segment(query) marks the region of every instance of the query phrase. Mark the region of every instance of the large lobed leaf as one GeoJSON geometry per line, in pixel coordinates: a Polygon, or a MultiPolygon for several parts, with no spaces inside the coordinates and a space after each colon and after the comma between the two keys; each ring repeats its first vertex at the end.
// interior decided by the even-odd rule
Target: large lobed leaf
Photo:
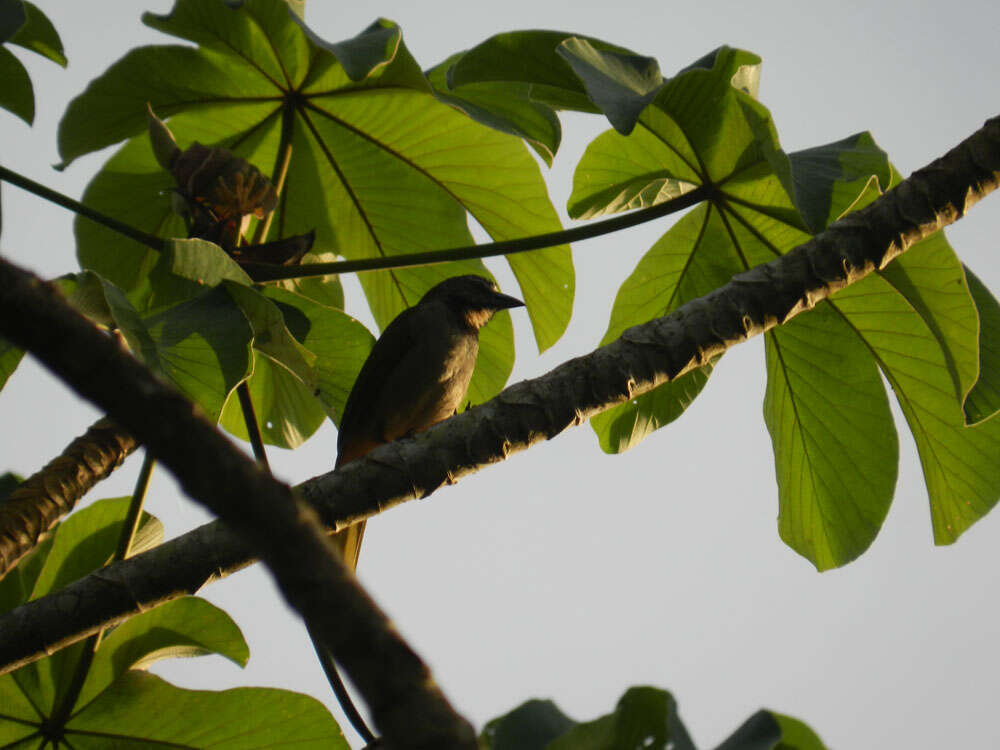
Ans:
{"type": "MultiPolygon", "coordinates": [[[[0,44],[13,44],[32,51],[64,67],[67,63],[60,38],[48,18],[32,3],[25,0],[0,0],[0,44]]],[[[32,125],[35,112],[34,90],[26,69],[7,47],[0,48],[0,106],[32,125]]]]}
{"type": "MultiPolygon", "coordinates": [[[[651,687],[632,687],[625,692],[613,712],[589,722],[576,722],[568,717],[551,701],[534,699],[487,723],[479,739],[486,750],[631,750],[636,747],[654,750],[695,750],[695,746],[679,716],[675,699],[669,692],[651,687]]],[[[805,723],[791,717],[762,709],[752,716],[719,746],[718,750],[826,750],[819,737],[805,723]]]]}
{"type": "MultiPolygon", "coordinates": [[[[407,50],[398,27],[382,19],[346,43],[328,44],[291,14],[282,0],[250,0],[234,10],[221,3],[178,0],[169,15],[144,15],[147,25],[199,45],[145,47],[133,50],[97,79],[69,106],[60,126],[60,150],[66,164],[83,154],[129,138],[88,186],[83,201],[132,225],[161,236],[180,236],[184,231],[170,209],[171,178],[156,165],[144,133],[146,101],[169,125],[182,147],[194,141],[225,147],[266,171],[276,170],[290,147],[290,162],[271,230],[271,239],[315,231],[314,253],[357,259],[390,256],[471,244],[468,216],[498,240],[554,231],[560,228],[537,165],[518,138],[483,126],[440,99],[407,50]]],[[[556,342],[568,323],[575,287],[568,246],[510,257],[541,350],[556,342]]],[[[76,222],[79,261],[119,285],[142,305],[141,290],[156,262],[155,254],[86,221],[76,222]]],[[[360,279],[377,322],[381,328],[443,277],[486,270],[479,261],[366,273],[360,279]]],[[[502,315],[482,333],[482,351],[469,398],[479,402],[500,391],[513,365],[513,336],[507,315],[502,315]]],[[[323,407],[294,398],[302,409],[272,413],[275,441],[289,445],[307,437],[323,407]]],[[[250,384],[265,401],[275,403],[290,395],[287,377],[273,373],[250,384]]],[[[301,287],[307,296],[329,301],[342,298],[335,276],[301,287]]],[[[236,430],[237,419],[223,419],[236,430]]]]}
{"type": "MultiPolygon", "coordinates": [[[[0,677],[0,740],[6,747],[21,741],[32,747],[62,730],[62,747],[141,747],[174,743],[188,747],[266,747],[280,744],[295,747],[348,747],[330,713],[314,699],[286,691],[254,688],[217,692],[183,690],[141,671],[159,659],[218,654],[243,667],[250,654],[239,628],[224,611],[197,597],[183,597],[143,613],[110,631],[101,641],[64,725],[55,720],[76,674],[85,643],[81,643],[0,677]]],[[[0,607],[5,609],[56,590],[104,565],[113,555],[130,498],[101,500],[67,517],[53,533],[0,582],[0,607]]],[[[134,553],[155,546],[162,538],[162,527],[157,519],[145,514],[133,544],[134,553]]]]}
{"type": "Polygon", "coordinates": [[[835,567],[855,558],[868,548],[885,519],[894,490],[898,463],[898,442],[885,390],[868,350],[842,318],[828,306],[824,305],[777,328],[766,337],[767,389],[764,404],[764,418],[773,441],[779,492],[779,532],[786,543],[822,570],[835,567]]]}
{"type": "Polygon", "coordinates": [[[66,734],[74,748],[107,748],[112,741],[116,747],[152,747],[161,746],[242,750],[267,747],[350,749],[348,744],[326,708],[314,698],[293,692],[266,688],[237,688],[218,692],[187,690],[176,687],[153,675],[130,670],[67,723],[66,734]]]}
{"type": "MultiPolygon", "coordinates": [[[[654,244],[619,290],[602,344],[615,339],[627,328],[665,314],[727,282],[735,274],[809,238],[768,157],[778,148],[773,134],[760,124],[767,113],[731,82],[751,79],[760,59],[746,52],[723,48],[667,82],[639,117],[638,126],[628,138],[612,130],[593,140],[578,166],[568,207],[572,215],[586,218],[663,203],[699,185],[715,185],[714,199],[698,206],[677,222],[654,244]],[[743,210],[734,216],[734,204],[743,210]]],[[[705,385],[711,368],[703,368],[592,419],[603,450],[613,452],[627,449],[680,415],[705,385]]]]}
{"type": "Polygon", "coordinates": [[[979,339],[979,376],[973,389],[969,392],[965,402],[966,423],[977,424],[993,417],[1000,411],[1000,304],[972,271],[965,266],[965,274],[979,317],[980,326],[979,339]]]}
{"type": "MultiPolygon", "coordinates": [[[[999,306],[973,276],[968,278],[942,234],[924,241],[871,280],[844,292],[766,336],[768,381],[764,416],[774,444],[779,493],[779,531],[787,542],[821,569],[845,564],[868,548],[882,524],[893,495],[898,459],[897,440],[877,367],[887,375],[917,440],[929,491],[936,542],[948,543],[991,508],[1000,494],[1000,475],[988,457],[996,451],[992,416],[1000,405],[992,358],[997,350],[999,306]],[[896,360],[888,350],[910,355],[896,360]]],[[[572,215],[587,218],[666,202],[697,186],[708,190],[708,200],[679,220],[654,244],[619,290],[603,342],[613,340],[629,327],[667,313],[725,283],[733,275],[785,253],[844,214],[867,204],[900,178],[868,133],[791,154],[782,152],[768,111],[754,99],[759,61],[747,53],[722,47],[663,84],[628,138],[611,130],[594,139],[578,166],[568,207],[572,215]]],[[[679,416],[704,386],[711,368],[703,368],[591,420],[604,451],[623,451],[679,416]]]]}

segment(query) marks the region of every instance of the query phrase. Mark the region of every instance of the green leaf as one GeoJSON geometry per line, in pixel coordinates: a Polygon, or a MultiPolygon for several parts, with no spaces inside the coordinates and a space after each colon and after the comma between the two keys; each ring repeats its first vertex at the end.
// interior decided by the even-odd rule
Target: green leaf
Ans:
{"type": "MultiPolygon", "coordinates": [[[[281,0],[259,0],[234,11],[192,0],[178,0],[169,17],[145,16],[149,25],[199,43],[202,47],[151,47],[133,51],[99,78],[71,104],[60,126],[60,150],[65,161],[125,137],[133,137],[92,181],[83,198],[90,205],[146,231],[164,236],[183,233],[170,211],[170,179],[156,164],[145,141],[145,104],[148,99],[184,147],[194,140],[224,147],[266,170],[291,146],[291,160],[272,230],[283,238],[316,229],[316,253],[335,252],[349,258],[383,257],[469,244],[468,214],[498,240],[558,230],[560,226],[536,164],[518,139],[483,126],[438,100],[391,22],[380,21],[352,42],[330,46],[295,23],[281,0]],[[289,106],[288,128],[282,129],[280,109],[289,106]]],[[[550,346],[564,331],[571,313],[574,279],[568,246],[510,257],[541,349],[550,346]]],[[[140,286],[153,262],[149,253],[105,231],[77,224],[80,261],[131,293],[140,286]]],[[[408,269],[365,274],[364,288],[380,327],[418,299],[433,279],[481,268],[476,264],[450,264],[431,272],[408,269]]],[[[499,373],[512,367],[513,341],[495,325],[491,346],[499,373]]],[[[473,392],[483,394],[497,390],[495,379],[477,374],[473,392]]]]}
{"type": "Polygon", "coordinates": [[[349,749],[338,726],[324,706],[311,697],[281,690],[260,688],[239,688],[218,692],[185,690],[176,687],[155,676],[133,670],[127,672],[67,723],[66,740],[79,750],[105,748],[112,742],[119,747],[144,747],[167,745],[176,747],[244,750],[249,747],[316,748],[349,749]]]}
{"type": "Polygon", "coordinates": [[[19,364],[25,352],[1,337],[0,336],[0,389],[2,389],[19,364]]]}
{"type": "MultiPolygon", "coordinates": [[[[59,524],[53,534],[54,541],[32,590],[30,598],[35,599],[57,590],[105,565],[113,557],[130,497],[122,497],[98,501],[72,514],[59,524]]],[[[163,530],[162,524],[154,517],[144,512],[140,525],[140,530],[132,549],[137,553],[155,546],[162,540],[163,530]]]]}
{"type": "Polygon", "coordinates": [[[0,107],[6,109],[30,125],[32,125],[35,112],[33,88],[28,74],[22,63],[5,47],[0,47],[0,80],[4,81],[0,89],[0,107]]]}
{"type": "MultiPolygon", "coordinates": [[[[280,105],[280,91],[260,72],[229,56],[203,49],[172,45],[141,47],[132,50],[88,86],[85,92],[70,102],[60,124],[58,138],[63,168],[80,156],[141,132],[147,150],[149,146],[147,130],[147,102],[162,120],[193,108],[205,116],[238,116],[245,110],[270,114],[280,105]],[[233,87],[237,80],[239,84],[238,96],[233,87]]],[[[203,7],[217,7],[233,17],[240,15],[224,9],[222,3],[201,3],[203,7]]],[[[171,122],[171,130],[178,136],[177,130],[171,122]]]]}
{"type": "MultiPolygon", "coordinates": [[[[182,219],[173,212],[167,192],[173,188],[172,178],[159,168],[149,143],[136,139],[115,153],[89,183],[83,193],[82,202],[95,210],[126,222],[137,229],[159,236],[183,236],[187,233],[182,219]]],[[[78,215],[74,221],[78,260],[82,268],[91,270],[126,291],[135,290],[141,286],[160,257],[159,253],[78,215]]]]}
{"type": "Polygon", "coordinates": [[[821,570],[843,565],[862,554],[875,538],[887,514],[893,495],[898,467],[898,442],[887,398],[875,364],[863,342],[832,306],[824,304],[770,331],[766,338],[767,388],[763,413],[773,443],[779,492],[779,529],[782,539],[821,570]]]}
{"type": "MultiPolygon", "coordinates": [[[[196,283],[203,287],[214,287],[226,280],[249,287],[252,281],[239,265],[216,244],[200,239],[167,239],[165,249],[158,262],[156,270],[172,274],[196,283]]],[[[190,294],[183,298],[194,296],[190,294]]]]}
{"type": "MultiPolygon", "coordinates": [[[[588,148],[577,167],[567,210],[573,218],[592,218],[604,214],[655,205],[675,198],[699,184],[736,187],[766,179],[771,171],[768,154],[778,148],[772,134],[764,132],[756,119],[750,120],[748,115],[765,116],[767,112],[732,84],[741,69],[759,66],[759,58],[747,52],[723,47],[715,53],[713,68],[695,67],[669,80],[659,91],[652,105],[645,109],[639,119],[640,128],[627,137],[613,131],[600,135],[588,148]],[[771,142],[759,139],[769,135],[771,142]]],[[[787,214],[797,224],[797,216],[787,214]]]]}
{"type": "MultiPolygon", "coordinates": [[[[25,22],[9,39],[10,43],[19,45],[36,53],[66,68],[67,62],[61,40],[50,20],[32,3],[26,0],[22,0],[25,13],[25,22]]],[[[0,41],[6,41],[7,37],[0,29],[0,41]]],[[[3,5],[9,5],[8,1],[3,5]]]]}
{"type": "Polygon", "coordinates": [[[40,543],[10,571],[0,581],[0,614],[4,614],[28,601],[31,591],[44,563],[44,559],[53,544],[50,536],[40,543]]]}
{"type": "MultiPolygon", "coordinates": [[[[316,216],[326,216],[341,238],[340,251],[348,258],[378,257],[472,243],[464,215],[469,212],[496,241],[557,230],[559,222],[547,197],[538,167],[518,140],[483,127],[426,93],[403,90],[388,96],[346,97],[320,92],[311,100],[320,114],[307,117],[316,138],[293,152],[293,169],[298,155],[328,170],[335,166],[342,179],[325,187],[332,200],[316,208],[316,216]]],[[[567,246],[561,246],[533,253],[513,255],[507,259],[518,280],[531,317],[539,349],[545,349],[560,337],[570,316],[575,279],[567,246]]],[[[481,263],[449,263],[433,268],[401,269],[362,275],[362,282],[378,326],[383,327],[401,311],[414,304],[437,280],[462,273],[482,271],[481,263]]],[[[317,245],[324,231],[317,227],[317,245]]]]}
{"type": "Polygon", "coordinates": [[[107,329],[116,324],[109,305],[105,283],[97,274],[89,271],[84,271],[77,273],[67,274],[58,278],[53,281],[70,305],[97,325],[107,329]]]}
{"type": "Polygon", "coordinates": [[[622,453],[634,447],[656,430],[679,418],[704,388],[714,367],[713,362],[625,403],[592,417],[590,424],[597,435],[601,449],[607,454],[622,453]]]}
{"type": "MultiPolygon", "coordinates": [[[[726,283],[735,274],[776,257],[810,238],[804,213],[818,226],[850,209],[892,177],[885,155],[865,133],[789,156],[782,152],[768,111],[754,99],[759,78],[759,57],[723,46],[692,64],[665,83],[640,116],[637,129],[628,137],[610,130],[591,142],[577,168],[567,210],[575,217],[589,218],[668,202],[699,186],[709,187],[709,199],[684,216],[657,241],[619,290],[603,343],[613,340],[628,328],[666,314],[726,283]]],[[[703,368],[591,419],[603,450],[613,453],[631,448],[656,429],[676,419],[704,387],[712,368],[703,368]]]]}
{"type": "Polygon", "coordinates": [[[561,42],[556,51],[570,66],[583,83],[588,96],[606,115],[614,128],[623,135],[631,133],[640,114],[656,95],[664,82],[655,59],[632,54],[599,49],[586,39],[573,36],[561,42]]]}
{"type": "MultiPolygon", "coordinates": [[[[288,291],[308,298],[324,306],[343,310],[345,305],[343,288],[337,274],[284,280],[277,282],[277,286],[288,291]]],[[[336,254],[331,252],[319,253],[309,252],[302,259],[302,264],[334,262],[337,258],[336,254]]]]}
{"type": "Polygon", "coordinates": [[[154,255],[155,261],[148,278],[148,296],[142,300],[147,311],[158,310],[189,300],[227,280],[248,287],[252,283],[249,277],[235,261],[218,245],[202,239],[166,239],[164,252],[154,255]]]}
{"type": "MultiPolygon", "coordinates": [[[[601,111],[588,97],[583,83],[566,60],[556,52],[560,44],[575,35],[566,32],[534,30],[499,33],[464,53],[448,72],[448,83],[451,88],[458,88],[472,84],[486,83],[529,84],[531,99],[554,107],[596,113],[601,111]]],[[[631,54],[630,51],[586,36],[586,41],[602,50],[631,54]]]]}
{"type": "Polygon", "coordinates": [[[979,374],[979,320],[975,304],[971,296],[962,265],[942,232],[938,232],[915,245],[905,254],[881,271],[881,275],[900,293],[924,321],[944,355],[956,402],[961,403],[973,386],[979,374]]]}
{"type": "MultiPolygon", "coordinates": [[[[646,208],[674,199],[694,189],[698,176],[673,149],[651,130],[642,128],[625,137],[614,131],[608,131],[597,138],[589,145],[574,174],[573,189],[567,205],[569,216],[579,219],[589,219],[633,209],[646,208]]],[[[650,114],[650,122],[661,119],[650,114]]]]}
{"type": "Polygon", "coordinates": [[[286,327],[284,316],[275,304],[257,290],[230,281],[225,283],[226,290],[246,316],[253,330],[253,347],[287,369],[308,387],[316,388],[316,378],[312,368],[316,360],[316,356],[300,344],[286,327]]]}
{"type": "Polygon", "coordinates": [[[218,420],[228,396],[251,372],[250,351],[253,332],[245,316],[225,290],[216,287],[200,296],[153,315],[143,321],[155,346],[155,360],[169,379],[178,389],[201,407],[212,422],[218,420]]]}
{"type": "Polygon", "coordinates": [[[149,367],[168,380],[190,399],[201,406],[210,420],[217,421],[228,396],[251,372],[250,348],[254,332],[243,312],[223,288],[207,289],[198,296],[144,317],[134,307],[122,291],[109,282],[104,281],[104,291],[113,317],[133,353],[149,367]]]}
{"type": "MultiPolygon", "coordinates": [[[[973,523],[987,513],[1000,496],[1000,474],[996,470],[996,456],[1000,454],[1000,420],[989,420],[975,427],[966,427],[961,401],[956,392],[954,359],[947,357],[932,325],[925,314],[896,289],[885,275],[875,274],[838,292],[831,300],[865,341],[896,395],[916,442],[929,494],[935,543],[951,544],[973,523]]],[[[917,268],[934,260],[938,246],[920,243],[896,261],[917,268]]],[[[923,295],[922,300],[952,299],[952,279],[941,273],[940,295],[923,295]]]]}
{"type": "Polygon", "coordinates": [[[92,663],[76,705],[84,706],[104,690],[129,669],[143,669],[164,658],[180,658],[216,654],[229,659],[241,667],[245,666],[249,658],[249,649],[236,623],[222,610],[200,598],[188,596],[167,603],[131,618],[111,631],[102,641],[92,663]]]}
{"type": "Polygon", "coordinates": [[[812,729],[798,719],[762,709],[751,717],[716,749],[719,750],[826,750],[826,747],[812,729]]]}
{"type": "Polygon", "coordinates": [[[38,736],[38,723],[39,715],[27,696],[19,688],[12,674],[0,675],[0,706],[4,706],[0,714],[0,742],[4,748],[36,748],[41,746],[38,736]],[[32,737],[32,744],[15,744],[26,737],[32,737]]]}
{"type": "MultiPolygon", "coordinates": [[[[684,216],[653,246],[619,290],[612,311],[608,329],[600,343],[605,344],[616,339],[630,326],[667,314],[688,301],[701,296],[725,283],[736,273],[743,270],[743,263],[722,213],[710,205],[702,204],[684,216]]],[[[592,418],[591,423],[605,452],[621,452],[635,446],[652,432],[678,418],[707,384],[714,362],[592,418]]]]}
{"type": "Polygon", "coordinates": [[[317,396],[326,408],[328,415],[339,425],[345,403],[356,378],[374,343],[374,337],[363,325],[340,310],[321,305],[303,296],[276,287],[265,287],[264,294],[281,310],[285,324],[297,341],[316,357],[312,368],[317,379],[316,386],[317,396]]]}
{"type": "MultiPolygon", "coordinates": [[[[27,569],[23,561],[16,570],[25,572],[24,585],[34,578],[28,598],[35,599],[57,590],[107,564],[113,558],[130,498],[124,497],[98,501],[72,514],[55,528],[50,545],[34,550],[27,569]]],[[[46,713],[51,710],[68,686],[83,643],[62,650],[47,659],[24,666],[12,673],[18,688],[27,695],[37,710],[46,713]]],[[[148,514],[143,514],[133,550],[138,553],[154,546],[162,540],[163,528],[160,522],[148,514]]]]}
{"type": "Polygon", "coordinates": [[[990,418],[1000,411],[1000,304],[972,271],[963,266],[970,291],[978,312],[980,325],[979,338],[979,375],[974,387],[968,394],[964,407],[966,424],[977,424],[990,418]]]}
{"type": "Polygon", "coordinates": [[[694,750],[694,746],[677,713],[676,702],[669,692],[650,687],[633,687],[628,690],[619,701],[614,712],[593,721],[578,724],[548,745],[549,750],[630,750],[634,748],[649,748],[653,750],[694,750]]]}
{"type": "Polygon", "coordinates": [[[448,70],[464,53],[457,53],[425,73],[438,99],[460,110],[473,119],[491,128],[524,139],[550,167],[560,144],[562,132],[559,120],[552,108],[531,100],[531,84],[503,83],[474,83],[455,88],[450,87],[447,80],[448,70]]]}
{"type": "Polygon", "coordinates": [[[578,724],[568,717],[550,700],[531,699],[506,714],[488,722],[483,729],[480,739],[482,745],[488,750],[544,750],[554,740],[578,724]]]}
{"type": "Polygon", "coordinates": [[[795,152],[788,155],[791,171],[795,203],[811,232],[819,232],[846,213],[859,208],[882,193],[892,183],[892,174],[886,153],[875,143],[869,132],[862,132],[832,143],[795,152]]]}
{"type": "MultiPolygon", "coordinates": [[[[323,39],[300,20],[298,21],[308,39],[319,48],[331,53],[351,83],[366,85],[374,84],[403,86],[426,91],[429,87],[416,62],[403,43],[402,30],[391,20],[380,18],[355,37],[342,42],[330,43],[323,39]]],[[[313,69],[312,76],[318,75],[318,71],[313,69]]]]}
{"type": "MultiPolygon", "coordinates": [[[[289,330],[283,310],[260,292],[228,281],[226,287],[249,320],[254,330],[254,347],[253,372],[247,384],[260,430],[265,442],[285,448],[296,448],[313,434],[323,422],[325,411],[317,397],[320,386],[317,370],[317,355],[304,346],[289,330]]],[[[224,409],[221,422],[224,428],[244,440],[249,439],[242,407],[239,399],[231,398],[224,409]]],[[[341,311],[322,307],[289,292],[274,290],[278,294],[285,294],[292,299],[301,300],[316,319],[325,314],[333,318],[347,318],[341,311]]],[[[308,332],[314,321],[307,317],[298,321],[299,328],[308,332]]],[[[302,313],[291,308],[302,319],[302,313]]],[[[337,333],[348,333],[342,329],[337,333]]]]}
{"type": "Polygon", "coordinates": [[[242,63],[245,69],[255,71],[258,77],[267,81],[273,86],[287,85],[298,86],[304,80],[311,52],[297,25],[299,19],[291,15],[288,3],[251,0],[237,4],[193,2],[189,0],[177,0],[169,14],[161,15],[146,12],[141,19],[145,24],[164,33],[182,38],[242,63]]]}
{"type": "MultiPolygon", "coordinates": [[[[265,443],[283,448],[294,449],[304,443],[319,427],[326,417],[326,412],[312,390],[282,365],[255,350],[253,354],[253,372],[246,382],[261,434],[265,443]]],[[[225,404],[219,419],[220,424],[226,431],[243,440],[250,440],[239,399],[231,396],[225,404]]]]}
{"type": "Polygon", "coordinates": [[[0,43],[5,43],[15,35],[27,22],[27,10],[22,0],[0,0],[0,43]]]}

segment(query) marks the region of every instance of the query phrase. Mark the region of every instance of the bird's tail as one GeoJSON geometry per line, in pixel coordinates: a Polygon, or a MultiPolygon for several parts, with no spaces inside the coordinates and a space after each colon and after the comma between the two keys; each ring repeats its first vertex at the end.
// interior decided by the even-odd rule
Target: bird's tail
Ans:
{"type": "Polygon", "coordinates": [[[337,533],[332,536],[333,541],[340,551],[346,564],[350,567],[352,571],[356,571],[359,557],[361,545],[365,529],[366,521],[355,524],[342,531],[337,533]]]}

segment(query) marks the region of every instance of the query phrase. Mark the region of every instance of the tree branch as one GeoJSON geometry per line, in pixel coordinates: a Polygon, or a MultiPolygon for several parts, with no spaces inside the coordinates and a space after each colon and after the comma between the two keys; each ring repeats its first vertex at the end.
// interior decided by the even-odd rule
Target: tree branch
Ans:
{"type": "Polygon", "coordinates": [[[94,402],[143,443],[148,451],[172,471],[188,494],[208,506],[244,538],[269,566],[287,600],[320,635],[366,700],[389,748],[477,748],[476,736],[470,724],[455,713],[414,651],[406,644],[349,571],[321,527],[314,511],[302,502],[288,486],[273,479],[206,421],[183,395],[160,381],[142,364],[70,307],[53,287],[0,258],[0,335],[30,352],[82,396],[94,402]]]}
{"type": "Polygon", "coordinates": [[[84,435],[78,437],[58,456],[12,491],[0,505],[0,579],[12,568],[18,560],[33,549],[62,517],[69,513],[90,488],[111,474],[138,445],[132,435],[107,418],[95,422],[84,435]]]}
{"type": "MultiPolygon", "coordinates": [[[[564,430],[703,364],[723,350],[806,311],[837,290],[884,266],[915,242],[960,218],[975,202],[996,188],[1000,177],[1000,118],[995,118],[945,156],[922,169],[867,208],[838,221],[825,232],[781,258],[735,277],[730,283],[666,316],[626,331],[618,341],[562,365],[542,377],[511,386],[498,397],[414,437],[374,449],[367,457],[297,486],[298,494],[313,505],[329,528],[339,530],[404,501],[428,495],[439,487],[564,430]]],[[[251,548],[217,522],[207,524],[126,562],[114,564],[51,595],[29,603],[0,618],[0,672],[9,671],[145,609],[189,592],[252,563],[251,548]]]]}

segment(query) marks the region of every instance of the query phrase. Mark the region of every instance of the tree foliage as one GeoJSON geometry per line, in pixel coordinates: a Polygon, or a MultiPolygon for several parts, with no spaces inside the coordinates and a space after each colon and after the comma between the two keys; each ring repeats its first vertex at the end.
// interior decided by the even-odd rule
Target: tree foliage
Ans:
{"type": "MultiPolygon", "coordinates": [[[[520,31],[500,34],[425,71],[406,48],[398,25],[381,18],[352,39],[330,44],[282,0],[247,0],[241,4],[179,0],[168,15],[144,14],[146,25],[185,42],[132,48],[69,104],[58,131],[62,166],[106,146],[119,145],[86,187],[82,203],[159,241],[148,246],[80,215],[74,225],[80,270],[56,281],[65,296],[97,325],[117,332],[134,355],[230,433],[247,440],[258,422],[265,443],[290,448],[303,444],[328,417],[336,421],[375,336],[345,312],[337,261],[393,260],[397,266],[360,276],[365,296],[380,329],[442,278],[462,273],[489,274],[469,229],[470,218],[497,242],[561,230],[536,158],[549,165],[561,142],[560,110],[604,115],[612,127],[591,142],[576,168],[567,213],[580,220],[696,202],[644,255],[618,292],[601,344],[717,289],[732,277],[790,252],[845,215],[865,207],[902,179],[868,132],[787,154],[769,112],[757,97],[761,58],[747,51],[722,46],[666,78],[655,60],[602,40],[558,32],[520,31]],[[236,242],[206,240],[189,212],[206,210],[221,226],[221,204],[242,205],[267,183],[274,210],[235,210],[236,242]],[[254,247],[294,242],[295,279],[247,262],[254,247]],[[467,247],[465,260],[408,266],[407,255],[467,247]],[[170,165],[182,153],[200,155],[182,180],[170,165]],[[242,387],[257,413],[252,419],[236,394],[242,387]]],[[[937,544],[952,543],[1000,498],[1000,305],[938,232],[884,268],[766,334],[764,419],[774,447],[781,539],[821,570],[845,565],[870,547],[888,513],[897,480],[898,440],[882,378],[891,386],[919,449],[937,544]]],[[[163,657],[216,653],[243,664],[248,651],[236,625],[221,611],[194,597],[176,600],[124,623],[96,642],[88,641],[0,677],[0,740],[12,745],[38,738],[85,748],[97,734],[133,744],[167,742],[203,747],[248,747],[235,722],[253,714],[249,732],[258,745],[347,746],[335,722],[314,699],[253,687],[214,694],[183,690],[137,670],[163,657]]],[[[485,747],[693,747],[669,693],[646,687],[629,689],[611,714],[586,723],[573,722],[549,702],[531,701],[484,727],[485,747]]],[[[0,610],[9,611],[96,570],[112,559],[129,499],[102,500],[74,514],[0,582],[0,610]]],[[[557,342],[570,320],[575,277],[568,244],[557,242],[547,249],[505,256],[525,299],[539,350],[557,342]]],[[[614,454],[629,449],[682,414],[708,382],[716,360],[593,418],[599,448],[614,454]]],[[[43,14],[28,2],[0,0],[0,39],[65,64],[59,37],[43,14]]],[[[469,401],[487,402],[504,388],[514,360],[513,331],[505,312],[485,332],[469,401]]],[[[822,748],[819,737],[795,719],[762,710],[736,731],[720,748],[822,748]]],[[[6,46],[0,49],[0,105],[31,123],[35,96],[23,67],[6,46]]],[[[0,339],[0,388],[17,368],[22,351],[0,339]]],[[[132,548],[158,544],[159,522],[144,515],[132,548]]]]}

